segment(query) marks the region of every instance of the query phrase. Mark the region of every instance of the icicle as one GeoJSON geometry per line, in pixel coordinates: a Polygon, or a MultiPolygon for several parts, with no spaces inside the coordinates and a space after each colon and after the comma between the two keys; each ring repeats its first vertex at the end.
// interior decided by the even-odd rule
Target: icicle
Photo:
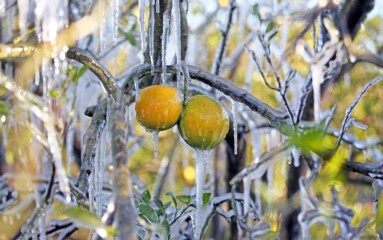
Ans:
{"type": "Polygon", "coordinates": [[[156,8],[156,14],[159,14],[160,12],[160,1],[158,0],[156,0],[156,4],[155,2],[156,8]]]}
{"type": "Polygon", "coordinates": [[[233,99],[231,99],[232,105],[233,123],[234,141],[234,154],[237,155],[238,141],[238,125],[237,102],[233,99]]]}
{"type": "Polygon", "coordinates": [[[207,161],[211,161],[212,156],[214,151],[212,150],[203,150],[193,149],[193,154],[195,159],[196,165],[196,212],[194,222],[195,226],[194,233],[196,239],[201,239],[202,224],[201,219],[202,221],[203,211],[203,189],[205,182],[205,171],[207,161]]]}
{"type": "Polygon", "coordinates": [[[19,21],[20,34],[23,39],[28,29],[28,18],[29,4],[29,0],[18,0],[17,2],[18,10],[18,14],[19,18],[18,23],[19,21]]]}
{"type": "Polygon", "coordinates": [[[117,44],[117,40],[119,24],[120,10],[120,5],[119,1],[121,0],[114,0],[113,3],[112,16],[113,14],[112,21],[112,29],[113,31],[112,44],[115,45],[117,44]]]}
{"type": "Polygon", "coordinates": [[[147,1],[143,0],[139,0],[139,22],[141,41],[141,47],[143,54],[146,52],[147,46],[146,40],[145,23],[145,10],[146,6],[145,2],[147,1]]]}
{"type": "Polygon", "coordinates": [[[139,94],[139,80],[136,76],[134,79],[134,80],[135,95],[136,101],[139,94]]]}
{"type": "Polygon", "coordinates": [[[102,52],[106,47],[106,38],[105,40],[107,29],[107,15],[106,10],[104,4],[103,5],[104,0],[99,0],[98,3],[101,9],[101,15],[99,21],[99,52],[102,52]]]}
{"type": "Polygon", "coordinates": [[[244,202],[243,206],[244,210],[243,214],[245,215],[249,210],[250,194],[250,184],[251,182],[249,177],[248,176],[243,179],[244,195],[244,202]]]}
{"type": "Polygon", "coordinates": [[[183,154],[182,163],[183,169],[187,167],[188,165],[189,167],[189,148],[185,143],[183,146],[183,154]]]}
{"type": "Polygon", "coordinates": [[[320,65],[312,65],[311,67],[312,77],[312,81],[314,97],[314,117],[316,122],[319,122],[320,120],[320,114],[321,110],[320,106],[321,102],[321,91],[320,86],[323,81],[323,75],[322,70],[320,67],[320,65]]]}
{"type": "Polygon", "coordinates": [[[294,167],[299,167],[300,163],[300,152],[298,148],[294,147],[291,150],[292,155],[293,159],[294,167]]]}
{"type": "Polygon", "coordinates": [[[166,57],[167,43],[169,34],[170,20],[170,14],[168,10],[166,10],[163,16],[163,23],[162,42],[162,82],[165,86],[166,82],[166,57]]]}
{"type": "Polygon", "coordinates": [[[96,201],[96,212],[97,216],[101,217],[102,215],[102,196],[103,176],[104,157],[105,150],[104,146],[105,144],[104,133],[102,133],[102,136],[98,144],[98,150],[95,163],[94,166],[94,193],[96,201]]]}
{"type": "Polygon", "coordinates": [[[176,53],[177,75],[177,87],[181,87],[181,81],[182,81],[180,73],[181,60],[181,24],[180,9],[179,0],[172,0],[172,13],[174,21],[173,20],[174,26],[175,35],[176,53]]]}
{"type": "Polygon", "coordinates": [[[158,160],[158,138],[159,132],[157,131],[153,131],[152,136],[153,140],[154,152],[154,160],[158,160]]]}
{"type": "Polygon", "coordinates": [[[74,132],[74,128],[70,127],[72,126],[71,122],[68,127],[67,135],[66,140],[66,146],[67,164],[67,176],[70,177],[71,177],[72,168],[74,155],[73,154],[74,139],[75,135],[74,132]]]}
{"type": "Polygon", "coordinates": [[[149,5],[150,12],[149,17],[150,15],[149,24],[149,52],[151,64],[151,66],[152,76],[154,73],[154,67],[156,63],[154,61],[154,40],[155,42],[154,35],[155,19],[154,4],[156,0],[152,0],[152,4],[149,5]]]}
{"type": "Polygon", "coordinates": [[[259,178],[254,180],[254,185],[255,201],[254,201],[256,206],[257,212],[260,215],[262,215],[262,205],[261,192],[262,180],[259,178]]]}
{"type": "Polygon", "coordinates": [[[272,202],[273,194],[274,175],[274,163],[273,163],[268,167],[267,171],[267,175],[268,191],[268,195],[267,193],[268,199],[268,205],[270,206],[272,202]]]}

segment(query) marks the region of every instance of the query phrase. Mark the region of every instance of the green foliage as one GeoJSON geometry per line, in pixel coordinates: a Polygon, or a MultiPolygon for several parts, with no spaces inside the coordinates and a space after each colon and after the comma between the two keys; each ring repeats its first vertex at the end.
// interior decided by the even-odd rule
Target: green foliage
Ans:
{"type": "Polygon", "coordinates": [[[334,139],[330,136],[324,133],[322,127],[317,127],[315,128],[309,128],[301,130],[294,130],[287,134],[289,137],[289,143],[301,149],[304,154],[310,154],[311,151],[319,155],[322,155],[332,150],[335,145],[334,139]]]}

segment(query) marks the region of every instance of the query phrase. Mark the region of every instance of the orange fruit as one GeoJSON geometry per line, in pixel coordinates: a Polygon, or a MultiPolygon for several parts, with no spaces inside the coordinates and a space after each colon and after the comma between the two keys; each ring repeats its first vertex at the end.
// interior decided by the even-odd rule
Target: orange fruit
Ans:
{"type": "Polygon", "coordinates": [[[136,117],[139,123],[149,131],[160,131],[168,129],[174,126],[177,122],[179,118],[182,111],[182,101],[181,92],[177,89],[168,86],[160,85],[153,85],[141,90],[136,100],[136,104],[135,108],[136,112],[136,117]]]}
{"type": "Polygon", "coordinates": [[[187,144],[196,149],[205,150],[212,149],[222,142],[228,132],[229,126],[229,119],[227,114],[220,104],[213,99],[209,97],[201,95],[198,95],[191,98],[186,104],[180,118],[178,126],[180,134],[187,144]]]}

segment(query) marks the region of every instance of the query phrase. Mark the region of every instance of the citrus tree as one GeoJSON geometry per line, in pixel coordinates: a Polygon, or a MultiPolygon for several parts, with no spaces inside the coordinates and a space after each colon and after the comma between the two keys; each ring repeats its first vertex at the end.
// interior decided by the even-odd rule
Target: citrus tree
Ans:
{"type": "Polygon", "coordinates": [[[49,1],[3,0],[0,4],[0,132],[0,239],[89,239],[279,239],[350,239],[382,237],[383,210],[380,203],[383,184],[381,141],[383,108],[380,104],[383,59],[381,2],[371,0],[265,1],[137,0],[85,0],[49,1]]]}

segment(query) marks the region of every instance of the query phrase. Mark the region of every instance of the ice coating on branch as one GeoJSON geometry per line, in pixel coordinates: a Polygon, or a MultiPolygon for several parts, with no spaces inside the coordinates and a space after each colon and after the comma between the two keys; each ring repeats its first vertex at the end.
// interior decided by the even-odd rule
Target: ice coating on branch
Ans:
{"type": "Polygon", "coordinates": [[[206,165],[208,161],[211,161],[214,150],[203,150],[193,149],[193,155],[195,159],[196,165],[196,210],[194,220],[194,235],[196,239],[200,239],[201,237],[202,230],[203,205],[203,190],[205,183],[206,171],[206,165]]]}
{"type": "Polygon", "coordinates": [[[106,146],[106,133],[104,130],[98,142],[98,151],[97,156],[95,159],[95,165],[94,173],[95,171],[94,182],[95,186],[94,187],[94,191],[96,202],[96,212],[97,216],[101,217],[102,215],[102,204],[103,206],[102,200],[103,194],[102,189],[103,183],[105,158],[106,146]]]}
{"type": "Polygon", "coordinates": [[[238,143],[238,111],[237,102],[233,99],[231,99],[232,105],[233,124],[234,140],[234,154],[237,155],[238,143]]]}
{"type": "Polygon", "coordinates": [[[20,31],[21,36],[25,36],[26,32],[27,34],[28,26],[28,18],[29,4],[29,0],[18,0],[17,3],[18,8],[18,12],[19,20],[18,19],[20,31]]]}
{"type": "Polygon", "coordinates": [[[145,23],[145,18],[146,0],[139,0],[139,22],[141,41],[141,47],[143,55],[146,52],[147,48],[146,38],[145,23]]]}
{"type": "Polygon", "coordinates": [[[99,21],[99,51],[101,52],[106,48],[106,44],[107,22],[107,13],[105,7],[101,7],[103,6],[103,1],[105,0],[99,0],[98,4],[100,5],[101,11],[101,15],[99,21]]]}
{"type": "Polygon", "coordinates": [[[119,25],[118,27],[120,15],[120,0],[113,0],[112,17],[113,15],[111,27],[113,31],[112,44],[115,45],[116,45],[117,41],[118,31],[119,25]]]}
{"type": "Polygon", "coordinates": [[[153,131],[152,134],[153,141],[154,151],[154,160],[158,160],[158,138],[159,132],[157,131],[153,131]]]}
{"type": "Polygon", "coordinates": [[[244,194],[244,198],[243,211],[245,215],[249,210],[250,194],[250,186],[251,182],[249,176],[248,176],[243,179],[244,194]]]}

